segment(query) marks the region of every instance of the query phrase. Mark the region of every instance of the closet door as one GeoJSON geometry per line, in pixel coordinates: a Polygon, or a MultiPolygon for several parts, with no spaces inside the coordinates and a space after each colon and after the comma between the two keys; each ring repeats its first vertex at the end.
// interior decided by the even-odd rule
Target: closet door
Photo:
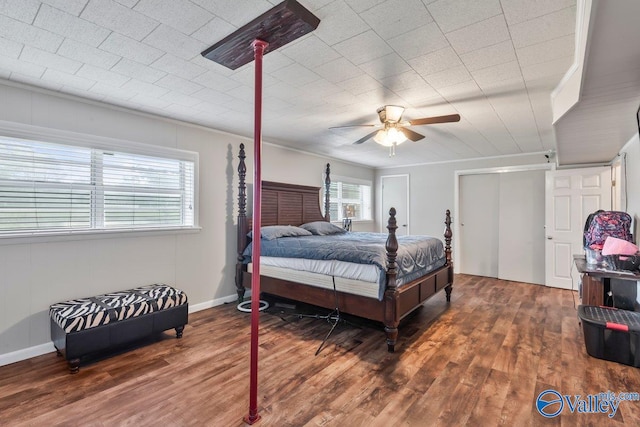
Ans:
{"type": "Polygon", "coordinates": [[[542,170],[460,175],[460,224],[460,272],[470,274],[521,282],[540,284],[545,284],[545,231],[544,227],[545,215],[545,172],[542,170]]]}
{"type": "Polygon", "coordinates": [[[459,187],[459,206],[460,254],[460,273],[490,277],[498,277],[498,233],[499,211],[499,174],[460,175],[459,187]]]}
{"type": "Polygon", "coordinates": [[[498,275],[500,279],[539,284],[545,284],[545,231],[544,227],[545,215],[545,171],[540,170],[501,173],[499,187],[498,268],[498,275]]]}

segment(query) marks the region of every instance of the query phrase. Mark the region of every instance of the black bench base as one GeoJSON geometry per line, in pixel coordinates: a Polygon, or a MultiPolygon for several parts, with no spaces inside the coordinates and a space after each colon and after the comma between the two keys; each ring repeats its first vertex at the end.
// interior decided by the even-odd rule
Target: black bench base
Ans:
{"type": "Polygon", "coordinates": [[[177,338],[181,338],[185,326],[188,322],[188,303],[159,311],[150,313],[120,321],[76,332],[67,333],[51,318],[51,336],[58,353],[66,358],[71,373],[77,373],[82,359],[93,356],[101,352],[114,349],[152,335],[171,329],[175,329],[177,338]]]}

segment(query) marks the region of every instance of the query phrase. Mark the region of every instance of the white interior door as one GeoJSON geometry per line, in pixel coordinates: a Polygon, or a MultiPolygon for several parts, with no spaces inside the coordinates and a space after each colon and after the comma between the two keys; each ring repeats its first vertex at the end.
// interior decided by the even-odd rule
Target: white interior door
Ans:
{"type": "Polygon", "coordinates": [[[382,192],[382,201],[381,232],[387,232],[386,228],[388,219],[389,208],[394,207],[396,210],[396,219],[398,228],[395,233],[398,235],[409,235],[409,200],[408,196],[409,182],[409,175],[394,175],[392,176],[381,176],[382,192]]]}
{"type": "Polygon", "coordinates": [[[499,190],[498,261],[498,278],[502,279],[528,283],[545,284],[545,260],[544,256],[545,236],[545,170],[532,170],[496,174],[500,176],[499,190]]]}
{"type": "Polygon", "coordinates": [[[491,174],[461,175],[459,185],[459,213],[458,217],[460,238],[459,259],[459,269],[460,273],[490,277],[498,277],[498,236],[499,206],[499,173],[491,174]]]}
{"type": "Polygon", "coordinates": [[[566,289],[577,289],[578,274],[574,273],[572,282],[573,254],[583,254],[583,236],[584,224],[588,215],[598,209],[609,210],[611,206],[611,173],[609,167],[589,168],[546,171],[546,210],[545,214],[546,234],[545,246],[546,274],[546,285],[566,289]]]}

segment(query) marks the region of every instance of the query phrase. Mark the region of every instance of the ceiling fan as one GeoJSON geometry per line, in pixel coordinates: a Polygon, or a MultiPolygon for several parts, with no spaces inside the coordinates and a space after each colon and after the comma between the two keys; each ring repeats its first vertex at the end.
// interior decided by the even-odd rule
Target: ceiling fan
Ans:
{"type": "Polygon", "coordinates": [[[405,108],[401,106],[391,105],[386,105],[377,109],[377,111],[381,124],[350,125],[333,127],[333,128],[354,127],[377,127],[382,129],[373,131],[352,144],[361,144],[371,138],[376,142],[384,146],[391,147],[391,155],[395,154],[395,146],[400,144],[408,139],[414,142],[421,140],[425,136],[406,128],[410,126],[424,125],[451,122],[457,122],[461,119],[459,114],[455,114],[440,116],[422,118],[406,121],[402,121],[402,116],[404,112],[405,108]]]}

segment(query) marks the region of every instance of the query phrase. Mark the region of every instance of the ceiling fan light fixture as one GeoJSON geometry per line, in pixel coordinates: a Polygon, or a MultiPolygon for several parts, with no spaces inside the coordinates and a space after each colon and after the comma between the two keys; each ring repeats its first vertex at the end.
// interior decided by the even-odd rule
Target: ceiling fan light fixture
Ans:
{"type": "Polygon", "coordinates": [[[381,145],[386,147],[390,147],[394,145],[398,145],[406,141],[408,139],[403,132],[394,127],[387,129],[379,130],[373,138],[375,142],[381,145]]]}
{"type": "Polygon", "coordinates": [[[395,149],[395,146],[401,144],[407,140],[414,142],[422,140],[425,136],[408,128],[412,126],[456,122],[460,121],[460,114],[453,114],[441,116],[425,117],[406,121],[402,121],[402,116],[405,110],[403,106],[390,105],[386,105],[377,109],[377,111],[381,124],[368,124],[337,126],[338,127],[356,127],[360,126],[382,128],[379,130],[374,130],[356,141],[352,144],[358,145],[372,139],[377,143],[383,146],[395,149]]]}
{"type": "Polygon", "coordinates": [[[388,133],[389,137],[390,138],[398,145],[406,141],[407,141],[407,136],[400,130],[396,128],[391,128],[388,133]]]}
{"type": "Polygon", "coordinates": [[[390,141],[388,144],[387,139],[387,131],[385,130],[380,130],[374,135],[373,140],[377,143],[384,146],[390,146],[390,141]]]}

